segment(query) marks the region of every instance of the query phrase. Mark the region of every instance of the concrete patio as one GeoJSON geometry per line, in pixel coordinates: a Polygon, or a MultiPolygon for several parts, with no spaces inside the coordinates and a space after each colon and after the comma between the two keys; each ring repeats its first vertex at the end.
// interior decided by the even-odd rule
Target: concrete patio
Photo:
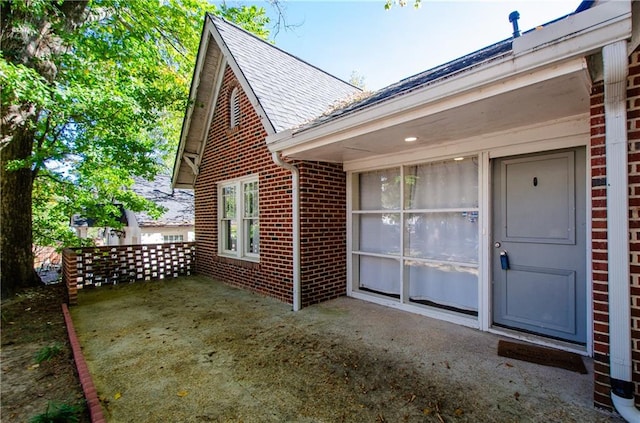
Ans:
{"type": "Polygon", "coordinates": [[[621,422],[615,415],[593,408],[591,361],[585,358],[588,375],[497,356],[498,336],[344,297],[293,313],[289,305],[202,277],[184,277],[177,279],[79,290],[79,305],[71,308],[72,318],[108,422],[203,422],[339,422],[409,421],[458,422],[621,422]]]}

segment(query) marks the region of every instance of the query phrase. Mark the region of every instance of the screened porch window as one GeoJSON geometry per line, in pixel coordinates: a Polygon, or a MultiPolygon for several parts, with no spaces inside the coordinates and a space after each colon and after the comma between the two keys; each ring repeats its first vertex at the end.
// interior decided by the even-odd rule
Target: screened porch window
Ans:
{"type": "Polygon", "coordinates": [[[354,196],[352,209],[354,286],[356,290],[398,299],[406,303],[449,309],[468,314],[477,314],[478,304],[478,170],[476,157],[451,160],[365,172],[354,175],[354,196]]]}
{"type": "Polygon", "coordinates": [[[240,180],[230,181],[220,184],[219,189],[220,204],[219,209],[219,254],[236,258],[256,261],[259,257],[259,190],[257,176],[240,180]]]}

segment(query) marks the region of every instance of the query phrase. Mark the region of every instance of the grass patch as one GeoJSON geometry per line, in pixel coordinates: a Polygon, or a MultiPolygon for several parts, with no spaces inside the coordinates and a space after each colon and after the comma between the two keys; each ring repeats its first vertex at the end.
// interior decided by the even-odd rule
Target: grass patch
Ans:
{"type": "Polygon", "coordinates": [[[29,420],[30,423],[78,423],[80,418],[79,416],[82,410],[80,407],[64,403],[48,402],[46,413],[38,414],[29,420]]]}
{"type": "Polygon", "coordinates": [[[62,354],[62,346],[57,343],[56,344],[44,347],[39,350],[36,354],[35,360],[39,364],[45,361],[49,361],[58,355],[62,354]]]}

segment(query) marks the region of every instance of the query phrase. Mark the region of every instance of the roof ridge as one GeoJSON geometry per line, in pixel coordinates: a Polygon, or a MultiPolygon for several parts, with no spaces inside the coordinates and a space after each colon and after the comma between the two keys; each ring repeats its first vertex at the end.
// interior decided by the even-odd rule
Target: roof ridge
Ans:
{"type": "Polygon", "coordinates": [[[215,21],[221,21],[243,32],[264,44],[279,51],[284,54],[308,66],[313,68],[322,73],[336,80],[361,91],[363,90],[347,81],[346,81],[307,61],[279,47],[275,43],[271,43],[233,22],[229,21],[223,17],[215,15],[207,11],[206,15],[211,19],[215,26],[215,21]]]}

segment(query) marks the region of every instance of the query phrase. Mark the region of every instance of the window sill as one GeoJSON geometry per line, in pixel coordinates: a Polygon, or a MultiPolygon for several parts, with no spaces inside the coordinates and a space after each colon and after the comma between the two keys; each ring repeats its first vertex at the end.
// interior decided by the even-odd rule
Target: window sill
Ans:
{"type": "Polygon", "coordinates": [[[218,254],[218,260],[223,263],[232,264],[240,267],[249,268],[258,268],[260,264],[260,259],[258,258],[245,257],[241,258],[234,256],[218,254]]]}

